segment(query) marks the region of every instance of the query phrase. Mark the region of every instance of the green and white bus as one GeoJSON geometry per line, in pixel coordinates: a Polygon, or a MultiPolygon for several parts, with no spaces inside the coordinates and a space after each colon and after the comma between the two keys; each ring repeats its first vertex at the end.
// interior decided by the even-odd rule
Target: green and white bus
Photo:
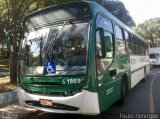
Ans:
{"type": "Polygon", "coordinates": [[[114,103],[118,101],[123,104],[126,93],[131,89],[136,86],[137,83],[144,79],[150,68],[148,52],[148,47],[144,40],[137,35],[129,28],[116,18],[98,3],[89,1],[84,2],[73,2],[51,7],[32,13],[25,17],[23,24],[23,30],[24,36],[21,41],[20,50],[20,75],[18,93],[19,101],[22,106],[30,107],[35,109],[49,112],[60,113],[85,114],[95,115],[109,108],[114,103]]]}

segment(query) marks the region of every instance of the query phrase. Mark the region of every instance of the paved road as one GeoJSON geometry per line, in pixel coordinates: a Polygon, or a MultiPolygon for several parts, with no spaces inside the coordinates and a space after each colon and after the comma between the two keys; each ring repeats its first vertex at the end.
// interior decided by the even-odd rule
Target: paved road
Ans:
{"type": "Polygon", "coordinates": [[[23,119],[62,119],[66,118],[87,119],[101,118],[102,119],[119,119],[120,117],[123,119],[128,117],[134,119],[135,117],[139,119],[146,117],[146,119],[150,119],[151,116],[157,118],[158,118],[158,115],[150,115],[148,114],[155,113],[159,113],[160,115],[160,69],[156,68],[157,69],[152,69],[147,77],[147,78],[146,82],[141,82],[129,92],[126,98],[125,104],[122,106],[116,105],[116,104],[111,107],[110,109],[103,113],[98,117],[94,116],[90,116],[74,115],[64,115],[50,113],[44,112],[36,112],[30,113],[29,118],[28,117],[28,116],[25,118],[23,116],[23,119]]]}

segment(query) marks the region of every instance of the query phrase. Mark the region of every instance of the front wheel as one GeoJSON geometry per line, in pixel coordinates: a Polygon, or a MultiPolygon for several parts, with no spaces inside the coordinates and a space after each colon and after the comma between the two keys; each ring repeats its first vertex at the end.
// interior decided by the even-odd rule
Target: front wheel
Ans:
{"type": "Polygon", "coordinates": [[[146,67],[144,67],[144,79],[143,77],[142,82],[145,82],[146,80],[146,67]]]}
{"type": "Polygon", "coordinates": [[[142,82],[146,82],[146,73],[144,77],[142,80],[142,82]]]}
{"type": "Polygon", "coordinates": [[[121,97],[118,102],[120,105],[123,105],[125,101],[125,99],[127,92],[127,81],[123,80],[122,79],[121,88],[121,97]]]}

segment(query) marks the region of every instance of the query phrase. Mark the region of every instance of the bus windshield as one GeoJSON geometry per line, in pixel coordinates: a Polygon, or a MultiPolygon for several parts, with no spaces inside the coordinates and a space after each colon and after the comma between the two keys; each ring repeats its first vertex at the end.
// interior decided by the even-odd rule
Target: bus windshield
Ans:
{"type": "Polygon", "coordinates": [[[21,56],[22,54],[21,67],[21,72],[26,75],[82,75],[86,74],[86,61],[87,53],[88,49],[89,23],[74,23],[70,24],[66,24],[57,26],[52,26],[49,28],[39,29],[41,30],[33,29],[35,30],[29,33],[25,33],[25,39],[22,44],[22,49],[21,56]]]}
{"type": "Polygon", "coordinates": [[[159,59],[160,55],[160,54],[156,53],[157,54],[149,54],[150,59],[159,59]]]}

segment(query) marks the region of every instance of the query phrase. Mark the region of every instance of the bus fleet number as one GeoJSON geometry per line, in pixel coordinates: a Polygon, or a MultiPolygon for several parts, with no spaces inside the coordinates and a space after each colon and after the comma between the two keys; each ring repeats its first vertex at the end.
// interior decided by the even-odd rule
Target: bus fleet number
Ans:
{"type": "Polygon", "coordinates": [[[62,84],[80,84],[81,83],[81,79],[79,78],[75,79],[69,79],[65,80],[65,79],[62,80],[62,84]]]}

